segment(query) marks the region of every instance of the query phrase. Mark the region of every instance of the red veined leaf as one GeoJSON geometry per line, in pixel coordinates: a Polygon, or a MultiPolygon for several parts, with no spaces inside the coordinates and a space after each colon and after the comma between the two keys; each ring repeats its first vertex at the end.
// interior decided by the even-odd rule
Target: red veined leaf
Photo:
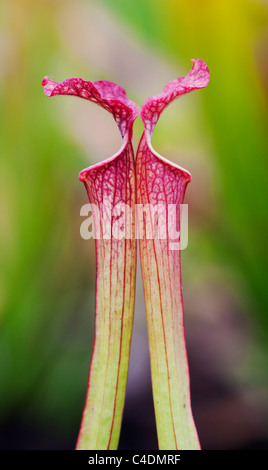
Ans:
{"type": "MultiPolygon", "coordinates": [[[[46,77],[43,81],[45,96],[66,95],[74,95],[97,103],[113,115],[122,136],[122,145],[118,153],[103,162],[87,168],[80,173],[79,178],[85,185],[92,208],[95,226],[96,248],[97,271],[95,317],[95,338],[89,376],[87,396],[76,449],[116,449],[118,445],[125,395],[133,319],[136,270],[136,251],[134,207],[135,203],[135,174],[133,152],[131,141],[133,123],[138,114],[138,106],[127,98],[125,91],[118,85],[105,81],[90,82],[77,78],[72,78],[59,83],[50,80],[46,77]]],[[[105,129],[103,129],[103,138],[105,138],[105,129]]]]}
{"type": "Polygon", "coordinates": [[[136,175],[138,212],[138,218],[140,229],[140,255],[145,299],[150,352],[153,394],[159,445],[160,449],[199,449],[200,445],[192,414],[191,405],[188,364],[185,343],[181,281],[180,258],[180,206],[183,202],[186,188],[191,176],[189,172],[163,158],[152,148],[151,137],[156,124],[165,107],[176,98],[193,90],[207,86],[209,79],[209,70],[203,61],[195,59],[191,70],[186,76],[170,82],[165,86],[163,93],[148,99],[141,108],[141,116],[145,129],[137,152],[136,175]],[[169,208],[175,208],[175,219],[169,216],[169,208]]]}

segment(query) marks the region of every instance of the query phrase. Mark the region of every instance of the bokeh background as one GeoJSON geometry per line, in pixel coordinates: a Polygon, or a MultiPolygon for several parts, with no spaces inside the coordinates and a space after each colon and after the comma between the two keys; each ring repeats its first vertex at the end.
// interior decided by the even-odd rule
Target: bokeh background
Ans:
{"type": "MultiPolygon", "coordinates": [[[[182,255],[182,265],[186,334],[190,366],[193,410],[203,449],[268,449],[267,236],[267,187],[268,4],[266,0],[134,0],[2,0],[0,4],[0,193],[1,197],[0,264],[0,443],[1,449],[72,449],[75,445],[84,402],[94,332],[95,242],[83,240],[80,235],[80,206],[88,201],[85,190],[77,178],[80,170],[113,154],[120,147],[120,136],[111,116],[93,104],[70,97],[46,99],[40,83],[45,75],[57,81],[73,76],[91,80],[108,79],[125,87],[129,97],[141,105],[147,97],[160,92],[167,81],[186,74],[191,68],[190,58],[201,58],[209,65],[211,80],[207,89],[184,96],[166,110],[155,130],[153,143],[158,152],[188,169],[192,175],[185,202],[189,204],[189,245],[182,255]]],[[[157,444],[152,400],[146,326],[142,286],[138,272],[137,297],[127,396],[120,443],[120,449],[155,449],[157,444]]],[[[143,129],[139,118],[134,126],[134,143],[136,147],[143,129]]]]}

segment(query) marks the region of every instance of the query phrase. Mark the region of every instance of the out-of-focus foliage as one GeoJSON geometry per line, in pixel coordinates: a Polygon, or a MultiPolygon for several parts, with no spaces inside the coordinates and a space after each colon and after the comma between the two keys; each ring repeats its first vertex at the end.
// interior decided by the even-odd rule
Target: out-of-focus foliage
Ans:
{"type": "Polygon", "coordinates": [[[55,426],[61,415],[62,423],[74,426],[74,415],[76,419],[77,432],[80,417],[76,412],[80,413],[84,395],[83,389],[75,386],[82,377],[86,381],[90,349],[88,345],[89,313],[94,311],[94,297],[89,308],[90,276],[94,287],[94,274],[91,278],[90,263],[94,270],[94,261],[84,261],[79,230],[79,210],[84,194],[78,180],[78,173],[83,165],[79,148],[74,145],[57,117],[57,103],[46,103],[41,82],[60,48],[55,20],[57,12],[56,2],[12,1],[1,3],[1,60],[1,135],[0,139],[1,245],[1,273],[0,277],[1,311],[0,361],[1,367],[0,406],[1,420],[37,412],[37,418],[55,419],[55,426]]]}
{"type": "MultiPolygon", "coordinates": [[[[0,194],[1,200],[0,267],[0,425],[3,431],[2,446],[17,448],[73,447],[82,413],[93,334],[94,296],[94,244],[82,240],[79,233],[81,205],[88,201],[83,186],[78,181],[78,172],[96,160],[110,156],[118,147],[120,140],[109,118],[93,105],[62,98],[48,100],[44,97],[41,82],[45,74],[58,81],[77,75],[89,80],[108,79],[120,84],[139,105],[149,96],[160,91],[167,81],[187,73],[191,66],[190,59],[198,57],[207,62],[211,72],[211,82],[206,90],[181,99],[166,111],[155,132],[152,143],[160,153],[190,170],[193,178],[187,192],[189,207],[189,245],[182,257],[186,322],[192,377],[194,411],[204,447],[235,448],[265,437],[263,420],[268,411],[262,400],[267,388],[267,348],[264,341],[268,331],[266,274],[267,258],[266,237],[267,217],[267,105],[268,13],[266,1],[257,0],[187,0],[154,1],[150,0],[76,0],[7,0],[0,3],[0,194]],[[103,141],[99,123],[106,121],[107,141],[103,141]],[[222,402],[216,392],[225,388],[229,391],[222,402]],[[218,406],[211,406],[211,392],[213,385],[218,406]],[[235,399],[227,399],[236,390],[235,399]]],[[[151,427],[145,432],[146,400],[142,401],[148,372],[138,352],[146,351],[135,339],[129,384],[132,403],[126,411],[136,417],[138,408],[145,440],[151,432],[151,427]]],[[[138,331],[145,332],[146,326],[138,294],[136,318],[138,331]]],[[[135,146],[143,127],[138,122],[135,126],[135,146]]],[[[134,448],[137,434],[131,436],[134,448]]],[[[135,428],[133,423],[123,433],[135,428]]]]}
{"type": "MultiPolygon", "coordinates": [[[[209,243],[222,258],[240,272],[246,285],[250,300],[255,303],[255,314],[267,331],[268,324],[267,285],[266,279],[267,259],[265,251],[266,243],[268,185],[267,184],[268,155],[267,128],[267,26],[268,12],[266,2],[241,0],[236,1],[194,0],[185,1],[170,0],[169,2],[136,0],[135,2],[120,0],[115,0],[112,6],[117,8],[118,14],[143,35],[145,41],[154,49],[171,58],[174,63],[189,65],[189,58],[198,57],[206,61],[211,71],[210,87],[202,96],[202,110],[201,115],[203,132],[209,132],[213,149],[213,204],[217,201],[215,218],[206,235],[209,239],[209,243]]],[[[198,184],[197,180],[198,176],[194,174],[194,184],[198,184]]],[[[106,1],[107,6],[111,3],[106,1]]]]}

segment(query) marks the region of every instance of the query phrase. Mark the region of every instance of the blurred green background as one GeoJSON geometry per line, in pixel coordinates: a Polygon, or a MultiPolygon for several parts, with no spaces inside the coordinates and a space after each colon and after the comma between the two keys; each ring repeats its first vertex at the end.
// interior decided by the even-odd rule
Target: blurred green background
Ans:
{"type": "MultiPolygon", "coordinates": [[[[185,202],[189,204],[189,245],[182,255],[182,266],[186,332],[191,378],[193,410],[203,449],[268,449],[267,286],[267,173],[268,9],[266,0],[170,0],[166,2],[155,0],[2,0],[0,4],[0,192],[1,196],[0,267],[0,443],[1,449],[72,449],[75,444],[84,403],[94,330],[95,255],[93,242],[80,238],[80,206],[88,201],[85,190],[77,178],[80,170],[113,154],[120,146],[119,134],[110,116],[93,104],[68,97],[46,99],[40,83],[45,75],[57,81],[74,76],[94,81],[104,79],[116,82],[125,88],[129,97],[141,105],[148,96],[161,92],[166,82],[187,73],[191,67],[190,58],[202,58],[212,73],[207,89],[184,96],[167,109],[156,128],[152,143],[158,152],[188,169],[192,175],[185,202]]],[[[127,396],[120,447],[138,449],[157,448],[151,391],[146,326],[140,272],[138,278],[135,322],[127,396]]],[[[136,147],[143,129],[139,118],[134,126],[134,143],[136,147]]]]}

